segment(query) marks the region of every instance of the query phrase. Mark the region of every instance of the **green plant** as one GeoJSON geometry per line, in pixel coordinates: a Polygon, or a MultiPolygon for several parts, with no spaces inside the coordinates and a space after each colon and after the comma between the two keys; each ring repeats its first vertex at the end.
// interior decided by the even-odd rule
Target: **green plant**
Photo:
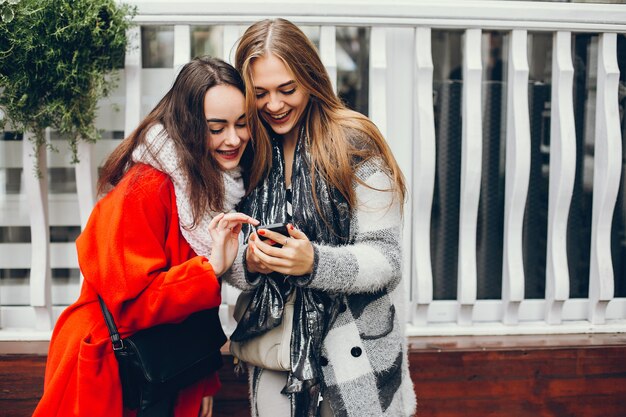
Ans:
{"type": "Polygon", "coordinates": [[[118,77],[115,70],[122,67],[127,45],[126,31],[132,24],[135,9],[112,0],[13,0],[0,6],[11,8],[10,19],[1,19],[0,24],[0,108],[7,116],[0,121],[2,129],[8,120],[14,131],[21,132],[30,131],[35,136],[32,140],[35,152],[42,146],[53,147],[45,138],[45,129],[50,126],[67,139],[72,155],[72,162],[78,162],[77,145],[79,140],[94,142],[100,137],[95,125],[98,100],[106,96],[117,85],[118,77]]]}
{"type": "Polygon", "coordinates": [[[18,4],[19,0],[0,0],[0,20],[4,21],[9,22],[13,19],[14,15],[14,13],[12,5],[18,4]]]}

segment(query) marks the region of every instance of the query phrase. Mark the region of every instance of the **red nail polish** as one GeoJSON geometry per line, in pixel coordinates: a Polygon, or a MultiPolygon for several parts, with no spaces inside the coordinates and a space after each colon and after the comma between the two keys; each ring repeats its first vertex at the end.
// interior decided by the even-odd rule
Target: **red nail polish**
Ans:
{"type": "Polygon", "coordinates": [[[294,230],[294,227],[291,223],[289,226],[290,230],[294,230]]]}
{"type": "Polygon", "coordinates": [[[265,231],[264,230],[260,230],[259,229],[258,234],[263,235],[265,235],[265,231]]]}

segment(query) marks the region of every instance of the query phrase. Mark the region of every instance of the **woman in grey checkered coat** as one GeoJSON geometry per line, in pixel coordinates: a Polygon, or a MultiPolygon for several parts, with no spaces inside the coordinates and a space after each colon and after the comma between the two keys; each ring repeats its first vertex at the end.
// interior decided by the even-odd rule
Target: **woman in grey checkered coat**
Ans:
{"type": "Polygon", "coordinates": [[[401,213],[406,191],[403,176],[384,138],[368,118],[345,107],[335,94],[329,77],[313,45],[296,25],[283,19],[258,21],[245,32],[236,51],[236,66],[247,83],[247,116],[254,142],[255,160],[250,177],[255,188],[242,202],[240,210],[264,223],[287,223],[288,237],[267,229],[245,230],[246,243],[231,271],[224,279],[240,289],[251,292],[253,301],[232,336],[232,340],[246,340],[274,327],[280,320],[285,300],[293,294],[295,299],[290,365],[288,370],[279,371],[249,366],[252,415],[261,417],[304,416],[409,416],[414,413],[416,400],[408,369],[406,345],[403,329],[394,295],[401,292],[401,213]]]}

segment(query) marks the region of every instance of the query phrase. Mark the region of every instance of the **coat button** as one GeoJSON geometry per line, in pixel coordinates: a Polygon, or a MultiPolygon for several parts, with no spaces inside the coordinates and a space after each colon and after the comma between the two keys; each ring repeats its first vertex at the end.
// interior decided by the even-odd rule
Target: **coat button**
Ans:
{"type": "Polygon", "coordinates": [[[328,364],[328,359],[324,356],[320,356],[319,362],[321,366],[327,366],[328,364]]]}
{"type": "Polygon", "coordinates": [[[356,346],[351,349],[351,355],[356,358],[357,357],[361,356],[362,352],[362,350],[360,347],[356,346]]]}
{"type": "Polygon", "coordinates": [[[345,302],[341,302],[339,306],[339,313],[344,313],[347,309],[346,303],[345,302]]]}

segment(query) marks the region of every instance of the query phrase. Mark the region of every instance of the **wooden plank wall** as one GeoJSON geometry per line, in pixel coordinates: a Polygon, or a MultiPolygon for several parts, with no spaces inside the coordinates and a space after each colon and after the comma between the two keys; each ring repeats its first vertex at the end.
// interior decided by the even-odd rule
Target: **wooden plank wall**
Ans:
{"type": "MultiPolygon", "coordinates": [[[[412,375],[419,404],[418,417],[445,417],[500,416],[531,417],[592,416],[612,417],[625,416],[626,403],[626,335],[613,335],[518,336],[411,338],[409,354],[412,375]]],[[[0,347],[0,417],[30,417],[42,390],[46,356],[33,352],[18,354],[5,354],[0,347]]],[[[227,355],[222,373],[223,389],[216,398],[214,416],[250,416],[246,376],[237,377],[233,373],[231,357],[227,355]]]]}
{"type": "Polygon", "coordinates": [[[474,338],[465,344],[456,342],[450,337],[446,344],[441,342],[429,345],[424,342],[413,342],[410,352],[411,373],[420,404],[418,416],[460,417],[477,416],[551,417],[614,416],[626,416],[626,352],[625,337],[616,335],[594,336],[581,335],[575,338],[576,345],[570,345],[572,336],[538,336],[516,337],[514,343],[507,337],[474,338]]]}

